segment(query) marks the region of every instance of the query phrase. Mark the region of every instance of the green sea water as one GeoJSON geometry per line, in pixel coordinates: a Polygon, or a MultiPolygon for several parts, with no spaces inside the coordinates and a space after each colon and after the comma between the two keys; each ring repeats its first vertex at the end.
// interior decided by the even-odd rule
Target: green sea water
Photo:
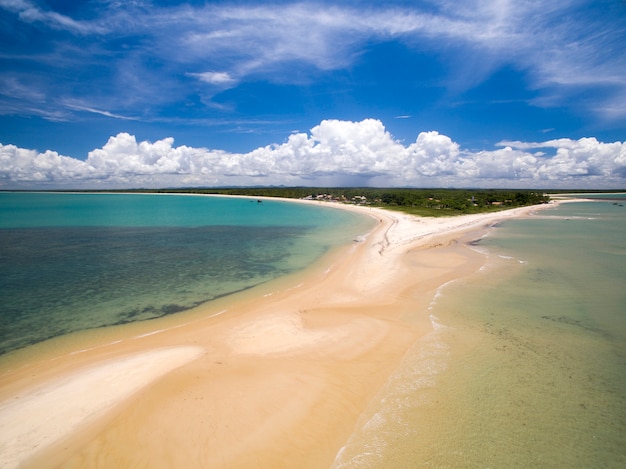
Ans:
{"type": "Polygon", "coordinates": [[[151,319],[183,311],[208,301],[235,293],[306,268],[332,248],[348,243],[371,228],[373,219],[342,210],[281,201],[225,197],[119,194],[6,193],[0,194],[0,354],[76,331],[151,319]]]}
{"type": "Polygon", "coordinates": [[[338,468],[458,468],[626,468],[626,214],[625,199],[567,203],[538,213],[535,217],[504,221],[473,247],[486,255],[486,264],[475,275],[442,286],[429,308],[434,330],[411,349],[334,464],[338,468]]]}

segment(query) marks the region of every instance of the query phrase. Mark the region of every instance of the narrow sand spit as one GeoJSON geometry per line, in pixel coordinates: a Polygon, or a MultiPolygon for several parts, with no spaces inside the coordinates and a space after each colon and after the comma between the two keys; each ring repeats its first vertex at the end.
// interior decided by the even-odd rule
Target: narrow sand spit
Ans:
{"type": "Polygon", "coordinates": [[[481,230],[499,220],[528,214],[538,207],[452,218],[426,219],[383,210],[336,205],[341,209],[359,210],[381,221],[371,233],[304,273],[200,307],[188,314],[113,330],[106,339],[83,352],[84,344],[24,359],[0,371],[0,468],[25,467],[292,467],[328,467],[353,430],[356,421],[415,341],[433,328],[425,308],[440,285],[476,270],[482,264],[481,256],[457,242],[464,233],[481,230]]]}

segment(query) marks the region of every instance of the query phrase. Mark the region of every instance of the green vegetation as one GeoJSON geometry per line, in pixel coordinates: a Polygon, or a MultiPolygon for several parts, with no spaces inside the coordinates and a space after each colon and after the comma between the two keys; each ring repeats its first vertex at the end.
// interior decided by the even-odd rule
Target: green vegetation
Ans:
{"type": "Polygon", "coordinates": [[[252,188],[179,189],[154,190],[142,192],[238,195],[254,197],[276,197],[318,200],[322,202],[337,202],[385,208],[423,216],[446,216],[488,212],[549,202],[549,197],[540,191],[526,190],[439,189],[361,188],[262,187],[252,188]]]}

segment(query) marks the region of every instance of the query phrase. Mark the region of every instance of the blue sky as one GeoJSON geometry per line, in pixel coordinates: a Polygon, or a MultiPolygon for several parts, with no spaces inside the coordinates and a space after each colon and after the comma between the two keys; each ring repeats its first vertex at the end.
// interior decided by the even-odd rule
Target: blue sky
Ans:
{"type": "Polygon", "coordinates": [[[328,184],[482,187],[626,187],[626,1],[561,0],[557,2],[488,0],[294,2],[93,0],[89,1],[0,0],[0,187],[119,187],[177,185],[328,184]]]}

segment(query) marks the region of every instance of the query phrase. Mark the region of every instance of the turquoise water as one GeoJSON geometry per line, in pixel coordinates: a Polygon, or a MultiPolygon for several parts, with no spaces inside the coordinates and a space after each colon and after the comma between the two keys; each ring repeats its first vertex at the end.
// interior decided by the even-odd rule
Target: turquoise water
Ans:
{"type": "Polygon", "coordinates": [[[119,194],[0,193],[0,354],[54,337],[81,330],[155,318],[189,309],[204,302],[237,292],[305,268],[333,247],[350,242],[353,238],[369,230],[373,222],[367,217],[340,210],[280,201],[217,197],[119,194]]]}
{"type": "Polygon", "coordinates": [[[542,319],[563,321],[572,325],[602,334],[617,335],[618,343],[626,336],[626,209],[608,202],[564,203],[558,208],[544,213],[547,217],[511,221],[504,224],[493,236],[486,239],[485,245],[499,252],[509,253],[526,264],[517,277],[518,293],[512,292],[509,301],[514,304],[524,301],[529,315],[533,311],[542,319]]]}
{"type": "Polygon", "coordinates": [[[539,212],[536,217],[504,221],[475,246],[487,256],[484,268],[468,278],[458,280],[441,288],[430,308],[435,329],[412,348],[351,440],[347,453],[339,457],[334,467],[349,468],[423,467],[514,468],[626,468],[626,235],[626,198],[566,204],[539,212]]]}

